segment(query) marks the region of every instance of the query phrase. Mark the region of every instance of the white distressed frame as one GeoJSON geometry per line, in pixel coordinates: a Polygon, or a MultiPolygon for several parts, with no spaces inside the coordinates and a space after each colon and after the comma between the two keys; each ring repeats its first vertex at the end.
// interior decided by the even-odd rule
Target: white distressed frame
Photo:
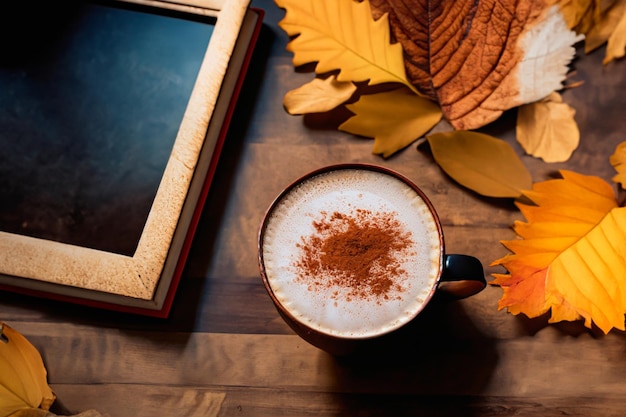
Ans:
{"type": "MultiPolygon", "coordinates": [[[[0,232],[0,283],[15,286],[15,277],[23,278],[18,286],[37,290],[41,288],[38,282],[59,284],[58,293],[83,298],[90,298],[82,293],[84,289],[142,300],[152,300],[163,271],[190,185],[195,171],[230,58],[250,0],[187,0],[180,2],[141,0],[119,0],[139,4],[217,17],[216,24],[162,178],[134,255],[129,256],[15,234],[0,232]],[[71,287],[82,290],[73,294],[71,287]]],[[[102,296],[93,294],[94,299],[102,301],[102,296]]],[[[53,284],[46,292],[55,292],[53,284]]]]}

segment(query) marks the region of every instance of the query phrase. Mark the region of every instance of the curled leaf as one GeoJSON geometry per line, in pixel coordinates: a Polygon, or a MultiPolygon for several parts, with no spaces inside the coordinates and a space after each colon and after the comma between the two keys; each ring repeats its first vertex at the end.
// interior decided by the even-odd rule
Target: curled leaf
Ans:
{"type": "Polygon", "coordinates": [[[573,152],[579,145],[580,135],[578,127],[574,119],[575,110],[562,100],[560,94],[553,92],[543,100],[522,106],[518,110],[516,133],[517,140],[528,154],[542,158],[546,163],[567,161],[573,152]]]}
{"type": "Polygon", "coordinates": [[[621,142],[623,143],[618,144],[614,152],[610,157],[610,162],[617,172],[617,173],[612,179],[615,183],[620,183],[622,188],[626,188],[626,142],[621,142]]]}
{"type": "Polygon", "coordinates": [[[361,96],[358,101],[347,106],[355,115],[340,125],[339,130],[367,137],[374,137],[374,144],[372,152],[387,157],[409,145],[431,129],[441,120],[441,112],[438,106],[430,100],[410,93],[403,89],[396,90],[361,96]]]}
{"type": "Polygon", "coordinates": [[[536,183],[531,191],[523,192],[537,206],[517,204],[528,222],[516,222],[514,228],[521,239],[502,241],[503,245],[513,252],[493,262],[491,266],[502,265],[508,270],[508,274],[494,274],[495,279],[491,284],[500,286],[504,291],[498,305],[500,309],[506,308],[513,314],[524,314],[532,318],[551,311],[550,322],[569,321],[582,319],[588,328],[594,323],[606,334],[613,328],[624,330],[624,315],[626,311],[626,208],[618,207],[612,187],[599,177],[587,176],[568,171],[560,171],[563,178],[536,183]]]}
{"type": "Polygon", "coordinates": [[[532,184],[532,179],[530,174],[511,146],[504,141],[482,133],[467,131],[453,131],[433,134],[427,137],[435,160],[444,171],[460,184],[482,195],[493,197],[519,197],[523,190],[529,189],[532,184]]]}
{"type": "Polygon", "coordinates": [[[46,379],[47,373],[40,354],[32,344],[21,334],[0,321],[0,416],[5,417],[20,409],[39,408],[47,411],[55,399],[55,395],[48,385],[46,379]]]}
{"type": "Polygon", "coordinates": [[[353,94],[357,88],[352,82],[338,82],[335,76],[330,76],[324,79],[315,78],[310,82],[288,92],[284,98],[283,103],[287,111],[292,115],[310,113],[317,113],[329,111],[346,102],[353,94]]]}

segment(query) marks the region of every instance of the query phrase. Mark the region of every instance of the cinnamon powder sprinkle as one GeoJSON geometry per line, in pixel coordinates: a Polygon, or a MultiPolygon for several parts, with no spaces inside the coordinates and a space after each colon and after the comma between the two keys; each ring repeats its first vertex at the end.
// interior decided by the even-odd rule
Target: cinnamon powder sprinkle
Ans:
{"type": "Polygon", "coordinates": [[[307,283],[312,292],[318,287],[338,289],[332,293],[332,298],[336,299],[342,294],[346,294],[347,300],[375,297],[379,300],[388,299],[404,290],[402,283],[408,273],[402,268],[402,261],[408,256],[415,255],[408,250],[413,244],[410,232],[403,231],[400,223],[393,213],[377,212],[361,209],[357,209],[349,215],[337,212],[329,213],[323,212],[321,220],[313,223],[316,232],[310,236],[304,237],[298,246],[301,250],[301,256],[294,264],[298,272],[298,280],[307,283]]]}

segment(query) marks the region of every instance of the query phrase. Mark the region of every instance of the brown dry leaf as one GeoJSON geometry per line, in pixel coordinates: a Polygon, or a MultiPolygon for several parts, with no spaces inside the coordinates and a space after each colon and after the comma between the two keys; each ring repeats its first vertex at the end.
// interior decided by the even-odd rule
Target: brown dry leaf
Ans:
{"type": "Polygon", "coordinates": [[[470,0],[445,0],[434,2],[423,0],[371,0],[373,16],[377,18],[388,13],[393,36],[403,45],[408,79],[423,93],[440,104],[445,118],[457,129],[477,129],[497,119],[503,111],[538,100],[561,88],[575,51],[572,45],[582,39],[567,27],[558,7],[547,7],[544,0],[517,1],[509,0],[474,1],[470,0]]]}
{"type": "Polygon", "coordinates": [[[511,146],[507,143],[501,140],[485,134],[468,131],[454,131],[431,134],[427,137],[433,156],[440,167],[455,180],[462,185],[480,194],[491,197],[511,197],[516,198],[532,186],[532,179],[530,174],[511,146]]]}
{"type": "Polygon", "coordinates": [[[397,89],[391,91],[361,96],[357,102],[346,106],[355,115],[339,126],[339,130],[366,137],[374,137],[374,146],[372,152],[381,155],[386,158],[409,145],[431,129],[441,120],[441,112],[438,106],[429,99],[415,95],[404,89],[397,89]]]}
{"type": "Polygon", "coordinates": [[[492,0],[473,2],[446,0],[432,3],[425,0],[371,0],[374,18],[388,12],[393,35],[403,45],[408,78],[420,91],[440,103],[445,118],[457,129],[477,129],[497,119],[503,111],[538,100],[561,88],[575,51],[572,45],[582,38],[567,28],[558,7],[547,8],[543,0],[520,1],[510,0],[492,0]]]}
{"type": "Polygon", "coordinates": [[[286,93],[283,103],[288,113],[293,115],[309,113],[317,113],[329,111],[346,102],[353,94],[357,88],[355,84],[351,82],[338,82],[335,76],[330,76],[324,79],[315,77],[312,81],[286,93]]]}
{"type": "Polygon", "coordinates": [[[575,110],[566,103],[564,103],[560,94],[554,92],[543,100],[521,106],[518,110],[516,129],[517,140],[528,154],[541,158],[547,163],[567,161],[579,144],[580,136],[579,130],[574,118],[575,110]]]}
{"type": "Polygon", "coordinates": [[[610,162],[617,172],[617,174],[611,179],[615,182],[621,184],[621,188],[626,188],[626,142],[621,142],[623,143],[618,144],[614,152],[610,157],[610,162]]]}

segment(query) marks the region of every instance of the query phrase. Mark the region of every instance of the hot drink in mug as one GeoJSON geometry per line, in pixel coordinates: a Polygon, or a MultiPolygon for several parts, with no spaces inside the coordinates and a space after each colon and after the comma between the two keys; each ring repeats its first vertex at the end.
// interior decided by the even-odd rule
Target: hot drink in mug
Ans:
{"type": "Polygon", "coordinates": [[[264,284],[280,314],[299,335],[312,344],[332,353],[348,353],[356,342],[385,335],[412,321],[424,308],[443,284],[449,283],[449,291],[459,298],[473,294],[486,287],[482,266],[476,258],[466,255],[446,255],[440,222],[431,203],[420,189],[398,173],[382,167],[364,164],[346,164],[323,168],[307,175],[286,188],[271,205],[262,222],[259,235],[259,263],[264,284]]]}

